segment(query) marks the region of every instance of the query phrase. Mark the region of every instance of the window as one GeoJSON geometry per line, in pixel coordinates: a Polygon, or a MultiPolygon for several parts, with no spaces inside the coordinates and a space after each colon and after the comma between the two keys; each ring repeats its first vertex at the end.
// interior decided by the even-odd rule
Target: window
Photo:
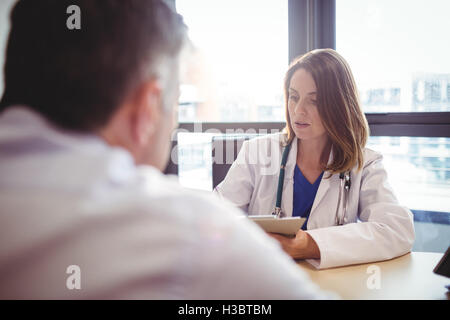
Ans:
{"type": "Polygon", "coordinates": [[[367,147],[380,152],[383,154],[383,163],[388,173],[389,181],[401,203],[410,208],[423,211],[448,211],[450,207],[450,138],[401,137],[386,137],[379,136],[375,137],[370,137],[367,147]]]}
{"type": "MultiPolygon", "coordinates": [[[[194,47],[186,62],[188,76],[182,80],[179,110],[179,122],[211,122],[284,121],[283,90],[283,78],[288,66],[288,0],[233,0],[221,1],[199,0],[176,0],[176,9],[183,17],[189,29],[189,35],[194,47]]],[[[197,189],[212,190],[211,164],[211,141],[213,134],[198,132],[193,133],[179,133],[177,141],[178,149],[178,173],[181,185],[197,189]]]]}
{"type": "Polygon", "coordinates": [[[206,133],[192,133],[178,133],[178,158],[179,162],[178,169],[179,181],[181,185],[191,188],[208,191],[212,191],[212,138],[214,134],[206,133]]]}
{"type": "MultiPolygon", "coordinates": [[[[440,112],[435,118],[444,117],[450,109],[449,85],[450,81],[450,61],[447,56],[450,51],[450,42],[446,40],[450,24],[446,14],[450,9],[450,2],[445,0],[421,1],[394,1],[382,0],[372,1],[342,0],[336,2],[336,48],[345,58],[351,66],[359,90],[364,111],[371,113],[389,113],[402,111],[406,116],[414,112],[440,112]]],[[[369,146],[383,153],[391,182],[403,203],[413,209],[435,211],[449,211],[450,187],[450,145],[448,137],[377,137],[369,139],[369,146]]],[[[414,134],[425,133],[426,126],[416,128],[414,134]]],[[[397,134],[402,135],[400,125],[397,134]]]]}
{"type": "Polygon", "coordinates": [[[348,0],[338,0],[336,4],[336,48],[350,64],[356,80],[365,112],[429,112],[450,111],[450,60],[448,56],[450,45],[448,39],[450,2],[446,0],[400,0],[396,1],[384,0],[370,1],[348,0]]]}
{"type": "Polygon", "coordinates": [[[443,0],[422,1],[418,0],[398,1],[380,0],[374,1],[340,0],[336,2],[336,48],[345,58],[351,66],[358,87],[363,108],[366,113],[386,113],[385,122],[378,123],[383,130],[375,130],[380,135],[395,133],[397,136],[371,136],[368,147],[382,152],[389,180],[401,203],[413,210],[415,217],[416,240],[412,251],[424,251],[445,252],[450,242],[450,125],[449,121],[450,101],[450,69],[448,31],[450,27],[450,21],[447,16],[450,9],[450,1],[443,0]],[[413,114],[421,111],[422,124],[413,114]],[[394,124],[392,118],[401,119],[400,123],[394,124]],[[404,116],[394,115],[400,111],[404,116]],[[436,113],[426,117],[425,113],[436,113]],[[422,133],[429,137],[420,137],[422,133]],[[411,133],[415,137],[407,137],[411,133]]]}
{"type": "Polygon", "coordinates": [[[187,61],[188,75],[183,81],[181,88],[179,122],[210,121],[231,122],[254,121],[284,121],[283,96],[283,77],[288,65],[288,15],[287,0],[232,0],[222,1],[200,0],[176,0],[176,9],[183,17],[189,29],[189,34],[194,46],[191,56],[187,61]]]}

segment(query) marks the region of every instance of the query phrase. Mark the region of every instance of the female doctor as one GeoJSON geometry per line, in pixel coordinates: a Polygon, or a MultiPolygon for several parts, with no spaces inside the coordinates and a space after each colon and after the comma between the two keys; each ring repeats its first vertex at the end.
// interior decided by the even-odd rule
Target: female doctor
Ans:
{"type": "Polygon", "coordinates": [[[289,255],[296,259],[305,259],[318,269],[390,259],[408,253],[411,249],[414,239],[413,217],[409,209],[399,204],[387,180],[387,173],[383,166],[381,154],[364,147],[368,137],[368,124],[360,105],[356,85],[348,64],[336,51],[329,49],[313,50],[295,60],[290,66],[285,77],[284,88],[287,125],[283,133],[271,134],[246,141],[224,180],[214,191],[251,215],[274,214],[282,216],[299,216],[307,218],[303,227],[294,238],[271,234],[289,255]]]}

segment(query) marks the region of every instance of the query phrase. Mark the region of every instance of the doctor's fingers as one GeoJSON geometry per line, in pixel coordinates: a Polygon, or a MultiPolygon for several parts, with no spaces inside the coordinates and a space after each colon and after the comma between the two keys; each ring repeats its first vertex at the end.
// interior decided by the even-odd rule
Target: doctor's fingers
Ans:
{"type": "Polygon", "coordinates": [[[279,234],[273,233],[267,233],[268,235],[276,240],[282,245],[283,249],[284,249],[289,245],[292,240],[292,238],[289,238],[285,236],[279,234]]]}
{"type": "Polygon", "coordinates": [[[298,240],[295,238],[287,237],[282,235],[270,233],[268,233],[268,235],[275,239],[280,243],[283,250],[286,253],[290,256],[295,259],[299,258],[299,252],[301,252],[298,248],[298,240]]]}

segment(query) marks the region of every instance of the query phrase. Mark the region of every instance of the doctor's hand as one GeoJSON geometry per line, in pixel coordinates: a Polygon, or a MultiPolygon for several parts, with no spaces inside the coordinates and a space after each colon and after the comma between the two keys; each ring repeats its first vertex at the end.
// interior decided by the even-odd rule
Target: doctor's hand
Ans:
{"type": "Polygon", "coordinates": [[[268,235],[278,240],[282,247],[285,252],[295,259],[320,259],[320,251],[316,243],[312,237],[306,232],[300,229],[297,233],[295,237],[291,238],[278,234],[272,233],[268,233],[268,235]]]}

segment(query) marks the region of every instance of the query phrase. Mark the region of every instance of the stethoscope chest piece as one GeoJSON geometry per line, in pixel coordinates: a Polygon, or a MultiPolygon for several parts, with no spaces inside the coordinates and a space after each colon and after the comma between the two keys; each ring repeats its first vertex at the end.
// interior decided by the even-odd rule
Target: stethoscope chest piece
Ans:
{"type": "Polygon", "coordinates": [[[347,208],[349,199],[349,195],[351,184],[351,179],[350,172],[344,172],[339,174],[340,184],[338,200],[338,203],[336,209],[336,217],[335,219],[336,225],[342,225],[346,223],[347,221],[347,208]],[[340,212],[339,208],[340,210],[341,200],[343,203],[343,208],[340,212]],[[339,213],[341,212],[342,214],[339,213]]]}

